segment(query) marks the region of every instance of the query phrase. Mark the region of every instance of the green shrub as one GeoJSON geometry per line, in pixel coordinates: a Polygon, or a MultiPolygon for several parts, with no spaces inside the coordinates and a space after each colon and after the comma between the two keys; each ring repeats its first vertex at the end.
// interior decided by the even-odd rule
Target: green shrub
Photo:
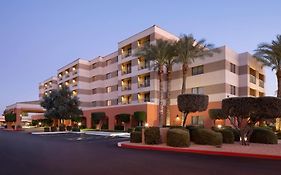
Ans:
{"type": "Polygon", "coordinates": [[[44,127],[44,132],[50,132],[50,128],[48,127],[44,127]]]}
{"type": "Polygon", "coordinates": [[[14,113],[7,113],[3,116],[5,116],[5,121],[8,122],[16,122],[16,114],[14,113]]]}
{"type": "Polygon", "coordinates": [[[52,126],[51,128],[51,132],[56,132],[57,131],[57,127],[56,126],[52,126]]]}
{"type": "Polygon", "coordinates": [[[120,125],[115,125],[114,128],[114,130],[124,131],[124,126],[120,125]]]}
{"type": "Polygon", "coordinates": [[[250,142],[255,143],[273,144],[277,144],[278,142],[277,134],[276,136],[274,133],[274,132],[268,129],[262,128],[263,127],[258,127],[253,129],[253,132],[250,138],[250,142]]]}
{"type": "Polygon", "coordinates": [[[69,131],[73,130],[72,129],[72,126],[66,126],[66,130],[69,131]]]}
{"type": "Polygon", "coordinates": [[[59,131],[65,131],[66,130],[66,126],[63,124],[62,123],[59,127],[59,131]]]}
{"type": "Polygon", "coordinates": [[[135,132],[131,132],[130,137],[130,142],[133,143],[141,143],[142,141],[142,133],[138,131],[133,131],[135,132]]]}
{"type": "Polygon", "coordinates": [[[75,132],[80,132],[80,128],[75,126],[73,128],[72,126],[72,131],[75,132]]]}
{"type": "Polygon", "coordinates": [[[194,141],[196,144],[211,145],[221,145],[223,141],[222,134],[214,131],[210,129],[201,128],[197,128],[199,129],[194,130],[194,141]]]}
{"type": "Polygon", "coordinates": [[[222,129],[219,131],[222,135],[223,139],[223,143],[230,143],[230,144],[234,143],[235,139],[235,137],[233,133],[230,129],[222,129]]]}
{"type": "Polygon", "coordinates": [[[167,133],[167,144],[168,146],[179,147],[186,147],[190,146],[190,142],[189,131],[185,130],[180,128],[181,129],[176,129],[177,128],[173,129],[169,129],[167,133]]]}
{"type": "Polygon", "coordinates": [[[188,129],[190,136],[190,140],[194,142],[195,135],[196,133],[194,132],[198,129],[203,128],[203,126],[199,125],[190,125],[186,126],[186,129],[188,129]]]}
{"type": "Polygon", "coordinates": [[[238,129],[233,128],[230,126],[224,126],[223,128],[224,130],[228,130],[232,131],[232,132],[234,136],[234,141],[240,141],[240,133],[238,129]]]}
{"type": "Polygon", "coordinates": [[[148,144],[159,144],[160,142],[160,131],[159,127],[148,127],[150,128],[145,128],[144,134],[145,138],[145,143],[148,144]]]}
{"type": "Polygon", "coordinates": [[[85,124],[84,126],[83,123],[80,127],[80,129],[86,129],[87,128],[85,124]]]}

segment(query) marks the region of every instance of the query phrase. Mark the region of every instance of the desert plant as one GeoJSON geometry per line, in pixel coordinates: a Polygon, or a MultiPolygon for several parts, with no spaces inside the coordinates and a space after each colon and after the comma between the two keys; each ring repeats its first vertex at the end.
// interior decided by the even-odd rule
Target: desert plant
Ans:
{"type": "Polygon", "coordinates": [[[138,131],[133,131],[135,132],[131,132],[130,137],[130,142],[133,143],[141,143],[142,141],[142,133],[138,131]]]}
{"type": "Polygon", "coordinates": [[[190,145],[190,141],[189,132],[190,131],[182,129],[178,129],[174,128],[176,129],[169,129],[167,133],[167,144],[168,146],[179,147],[188,147],[190,145]]]}
{"type": "Polygon", "coordinates": [[[63,124],[62,123],[59,127],[59,131],[65,131],[66,130],[66,126],[63,124]]]}
{"type": "Polygon", "coordinates": [[[52,126],[51,128],[51,132],[56,132],[57,131],[57,127],[56,126],[52,126]]]}
{"type": "Polygon", "coordinates": [[[44,127],[44,132],[50,132],[50,127],[44,127]]]}
{"type": "Polygon", "coordinates": [[[194,141],[194,139],[196,136],[196,132],[194,132],[198,129],[203,128],[203,126],[199,125],[201,126],[197,125],[190,125],[186,126],[186,129],[188,129],[190,136],[190,140],[193,141],[194,141]]]}
{"type": "Polygon", "coordinates": [[[145,143],[148,144],[152,145],[153,144],[159,144],[160,142],[160,131],[159,127],[147,127],[149,128],[145,128],[144,133],[145,139],[145,143]]]}
{"type": "Polygon", "coordinates": [[[263,128],[259,127],[253,129],[253,132],[250,138],[250,142],[255,143],[274,144],[277,144],[278,142],[278,138],[273,131],[263,128]]]}
{"type": "Polygon", "coordinates": [[[199,128],[194,131],[195,133],[194,142],[197,144],[209,145],[213,145],[217,146],[222,145],[223,139],[222,134],[211,130],[212,129],[199,128]]]}
{"type": "Polygon", "coordinates": [[[72,126],[66,126],[66,130],[69,131],[73,130],[72,129],[72,126]]]}

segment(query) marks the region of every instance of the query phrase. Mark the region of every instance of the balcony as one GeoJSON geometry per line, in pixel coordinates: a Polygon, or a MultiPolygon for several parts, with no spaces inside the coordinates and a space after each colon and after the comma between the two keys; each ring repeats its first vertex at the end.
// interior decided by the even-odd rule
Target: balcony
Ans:
{"type": "Polygon", "coordinates": [[[123,79],[121,82],[121,90],[123,91],[127,90],[131,90],[131,84],[132,86],[131,79],[132,78],[126,78],[128,79],[123,79]]]}
{"type": "Polygon", "coordinates": [[[250,74],[250,82],[254,84],[256,84],[256,77],[255,76],[250,74]]]}
{"type": "Polygon", "coordinates": [[[127,62],[129,63],[125,63],[121,65],[122,75],[131,73],[132,71],[131,66],[131,62],[127,62]]]}
{"type": "Polygon", "coordinates": [[[264,88],[264,81],[263,80],[259,80],[259,86],[263,88],[264,88]]]}
{"type": "Polygon", "coordinates": [[[147,60],[143,58],[139,58],[138,61],[138,70],[147,69],[145,68],[150,68],[150,64],[148,60],[147,62],[147,60]]]}
{"type": "Polygon", "coordinates": [[[148,74],[144,75],[142,75],[138,76],[138,87],[140,88],[145,87],[149,87],[150,85],[150,75],[148,74]]]}
{"type": "Polygon", "coordinates": [[[130,44],[126,46],[121,49],[121,51],[122,59],[128,57],[132,55],[132,51],[131,44],[130,44]]]}
{"type": "Polygon", "coordinates": [[[132,95],[126,95],[128,96],[123,96],[121,97],[122,103],[123,104],[131,104],[132,102],[132,95]]]}
{"type": "Polygon", "coordinates": [[[150,44],[150,36],[147,36],[137,41],[137,44],[139,48],[143,47],[148,44],[150,44]]]}
{"type": "Polygon", "coordinates": [[[150,93],[148,92],[146,93],[139,93],[138,96],[138,102],[141,103],[146,102],[150,102],[150,93]]]}
{"type": "Polygon", "coordinates": [[[126,85],[128,86],[122,86],[122,91],[131,90],[131,85],[126,85]]]}
{"type": "Polygon", "coordinates": [[[138,84],[138,86],[139,88],[148,87],[150,86],[150,81],[145,81],[143,82],[138,84]]]}

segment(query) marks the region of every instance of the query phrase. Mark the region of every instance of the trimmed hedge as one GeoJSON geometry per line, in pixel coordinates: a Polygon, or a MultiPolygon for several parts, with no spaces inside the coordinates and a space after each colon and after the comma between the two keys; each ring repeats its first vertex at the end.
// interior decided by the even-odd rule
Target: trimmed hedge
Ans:
{"type": "Polygon", "coordinates": [[[234,135],[232,131],[228,129],[223,129],[219,131],[222,135],[223,139],[223,143],[227,143],[231,144],[234,143],[235,139],[234,135]]]}
{"type": "Polygon", "coordinates": [[[138,126],[136,127],[135,127],[134,131],[143,131],[141,130],[146,127],[141,126],[138,126]]]}
{"type": "Polygon", "coordinates": [[[135,132],[131,132],[130,135],[130,142],[133,143],[141,143],[142,141],[142,133],[138,131],[133,131],[135,132]]]}
{"type": "Polygon", "coordinates": [[[65,131],[66,130],[66,126],[63,124],[59,126],[59,131],[65,131]]]}
{"type": "Polygon", "coordinates": [[[177,147],[186,147],[190,146],[190,140],[189,131],[182,129],[178,129],[174,128],[176,129],[169,129],[167,133],[167,144],[168,146],[177,147]]]}
{"type": "Polygon", "coordinates": [[[80,128],[76,126],[73,126],[72,129],[72,131],[76,132],[80,132],[80,128]]]}
{"type": "Polygon", "coordinates": [[[214,131],[210,129],[201,128],[197,128],[199,129],[194,130],[194,141],[196,144],[209,145],[213,145],[217,146],[222,144],[223,140],[222,134],[214,131]]]}
{"type": "Polygon", "coordinates": [[[253,129],[253,132],[250,138],[250,142],[255,143],[273,144],[277,144],[278,143],[278,139],[276,134],[274,132],[264,128],[258,127],[253,129]]]}
{"type": "Polygon", "coordinates": [[[3,116],[5,117],[5,121],[8,122],[16,122],[16,114],[14,113],[7,113],[3,116]]]}
{"type": "Polygon", "coordinates": [[[198,129],[203,128],[203,126],[189,125],[185,127],[187,128],[185,129],[188,129],[190,137],[190,140],[194,142],[194,137],[195,139],[196,135],[195,131],[198,129]]]}
{"type": "Polygon", "coordinates": [[[145,138],[145,144],[149,144],[150,145],[155,144],[159,144],[160,142],[160,131],[159,127],[148,127],[150,128],[145,128],[144,134],[145,138]]]}
{"type": "Polygon", "coordinates": [[[276,134],[278,139],[281,139],[281,131],[278,131],[280,132],[276,132],[278,133],[276,134]]]}
{"type": "Polygon", "coordinates": [[[66,126],[66,130],[69,131],[73,130],[72,129],[72,126],[66,126]]]}

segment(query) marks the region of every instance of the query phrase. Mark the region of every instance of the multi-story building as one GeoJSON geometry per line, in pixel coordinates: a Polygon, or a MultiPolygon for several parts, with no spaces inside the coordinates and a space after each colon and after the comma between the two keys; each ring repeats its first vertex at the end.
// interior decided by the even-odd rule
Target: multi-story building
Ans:
{"type": "MultiPolygon", "coordinates": [[[[116,123],[115,116],[121,113],[127,113],[132,114],[136,111],[143,111],[147,112],[147,123],[150,125],[158,125],[158,120],[159,84],[157,73],[153,67],[153,63],[146,60],[144,58],[135,56],[136,51],[147,43],[153,44],[159,39],[177,41],[178,37],[164,30],[157,26],[153,26],[118,43],[117,51],[102,57],[100,56],[91,60],[78,59],[67,65],[59,69],[56,76],[49,79],[40,84],[40,97],[47,94],[53,89],[59,88],[62,84],[69,86],[74,95],[78,96],[81,102],[81,107],[87,120],[87,127],[92,127],[91,116],[91,112],[105,112],[108,119],[109,129],[113,129],[116,123]]],[[[220,51],[213,54],[213,56],[198,59],[193,63],[189,65],[187,81],[187,93],[194,93],[205,94],[209,96],[209,104],[208,108],[220,108],[222,99],[235,96],[264,96],[264,73],[261,64],[254,59],[249,53],[238,53],[225,46],[215,48],[220,51]]],[[[177,97],[181,92],[182,79],[181,68],[181,64],[174,64],[172,73],[171,102],[170,109],[171,113],[170,118],[166,119],[166,123],[172,125],[177,125],[181,123],[180,114],[177,107],[177,97]]],[[[207,126],[212,126],[207,111],[203,112],[190,114],[187,124],[203,124],[207,126]]],[[[166,82],[164,80],[164,88],[166,82]]]]}

